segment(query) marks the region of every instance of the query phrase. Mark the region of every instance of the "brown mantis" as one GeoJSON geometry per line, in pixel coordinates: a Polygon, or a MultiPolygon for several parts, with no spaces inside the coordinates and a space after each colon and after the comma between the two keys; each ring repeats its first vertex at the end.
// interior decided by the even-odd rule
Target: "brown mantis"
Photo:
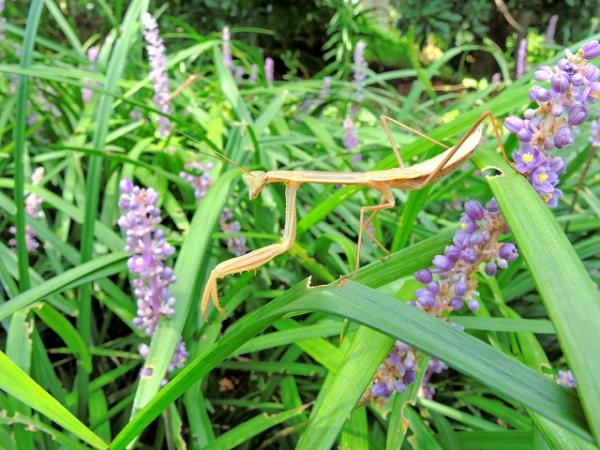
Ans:
{"type": "Polygon", "coordinates": [[[380,211],[395,207],[395,200],[391,189],[420,189],[435,180],[449,173],[462,164],[474,153],[479,144],[483,134],[483,121],[489,119],[504,158],[508,160],[497,125],[491,112],[484,112],[455,146],[449,148],[445,145],[412,129],[418,134],[445,148],[444,152],[423,162],[405,168],[399,151],[387,125],[387,120],[409,129],[400,122],[385,116],[380,117],[399,166],[397,168],[358,173],[353,172],[301,171],[276,170],[272,171],[245,171],[245,179],[249,187],[249,199],[256,199],[266,184],[277,183],[285,183],[285,221],[282,242],[263,247],[246,254],[219,263],[211,272],[201,298],[201,313],[203,320],[207,322],[207,311],[210,298],[216,309],[224,316],[224,311],[219,302],[217,281],[229,275],[257,269],[279,255],[289,250],[295,241],[296,229],[296,195],[301,185],[307,183],[346,185],[357,185],[377,190],[382,194],[379,205],[365,206],[360,209],[360,223],[358,237],[355,269],[352,275],[358,271],[359,266],[363,231],[367,232],[377,245],[385,249],[366,228],[380,211]],[[365,222],[365,213],[371,214],[365,222]]]}

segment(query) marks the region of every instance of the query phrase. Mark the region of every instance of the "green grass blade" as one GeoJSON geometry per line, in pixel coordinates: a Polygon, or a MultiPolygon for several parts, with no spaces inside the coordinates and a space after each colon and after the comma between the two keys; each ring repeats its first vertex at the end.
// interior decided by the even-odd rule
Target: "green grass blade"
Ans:
{"type": "Polygon", "coordinates": [[[354,409],[342,431],[339,449],[342,450],[369,450],[368,431],[368,425],[366,407],[354,409]]]}
{"type": "Polygon", "coordinates": [[[59,292],[67,288],[81,285],[109,275],[123,271],[125,267],[125,262],[129,255],[122,252],[107,255],[100,257],[71,269],[44,282],[0,305],[0,321],[14,313],[33,304],[54,293],[59,292]]]}
{"type": "MultiPolygon", "coordinates": [[[[29,77],[20,75],[15,116],[14,138],[15,144],[13,156],[15,164],[15,183],[14,194],[17,211],[15,219],[18,263],[20,285],[22,291],[29,288],[29,258],[25,237],[25,221],[24,186],[25,182],[24,163],[26,140],[29,87],[29,77]]],[[[20,67],[26,70],[31,64],[35,39],[43,7],[43,0],[34,0],[30,6],[22,47],[22,53],[20,67]]]]}
{"type": "Polygon", "coordinates": [[[75,435],[94,448],[99,449],[103,449],[107,447],[103,441],[75,417],[63,406],[43,389],[22,370],[17,366],[2,352],[0,352],[0,388],[10,395],[31,407],[75,435]]]}
{"type": "Polygon", "coordinates": [[[596,441],[600,444],[600,359],[596,348],[600,340],[600,294],[581,261],[550,210],[543,202],[524,177],[516,173],[491,152],[480,152],[475,161],[480,167],[491,166],[498,167],[505,175],[488,178],[488,182],[515,237],[520,251],[526,260],[549,316],[556,330],[558,339],[576,379],[581,401],[596,441]]]}
{"type": "Polygon", "coordinates": [[[299,415],[305,410],[305,405],[300,407],[279,413],[271,415],[264,413],[249,420],[237,426],[218,437],[204,448],[208,450],[227,450],[236,448],[243,443],[262,432],[276,425],[299,415]]]}

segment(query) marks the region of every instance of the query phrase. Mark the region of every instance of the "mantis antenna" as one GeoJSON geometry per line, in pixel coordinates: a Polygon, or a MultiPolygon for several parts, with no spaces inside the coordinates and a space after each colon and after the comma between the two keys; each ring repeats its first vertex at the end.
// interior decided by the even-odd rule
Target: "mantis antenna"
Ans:
{"type": "MultiPolygon", "coordinates": [[[[250,174],[250,171],[245,168],[235,161],[231,159],[216,149],[212,143],[208,143],[215,155],[200,151],[196,151],[199,153],[211,157],[217,157],[230,164],[236,167],[246,174],[250,174]]],[[[194,137],[178,129],[173,129],[178,133],[197,143],[204,143],[199,139],[194,137]]]]}

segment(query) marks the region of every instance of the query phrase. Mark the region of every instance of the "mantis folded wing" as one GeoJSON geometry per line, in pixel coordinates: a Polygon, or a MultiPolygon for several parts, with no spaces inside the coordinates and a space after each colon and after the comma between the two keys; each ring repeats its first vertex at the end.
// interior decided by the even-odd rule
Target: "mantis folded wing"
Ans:
{"type": "MultiPolygon", "coordinates": [[[[485,112],[477,120],[457,144],[434,157],[409,167],[405,167],[394,142],[390,139],[395,154],[401,167],[385,170],[362,172],[291,171],[277,170],[265,172],[261,171],[254,171],[244,174],[248,184],[250,198],[255,199],[267,183],[285,183],[286,211],[282,243],[269,245],[240,256],[219,263],[212,271],[207,281],[201,300],[201,316],[206,322],[208,303],[211,298],[216,309],[222,314],[224,313],[219,301],[217,281],[225,276],[257,269],[275,257],[289,250],[295,241],[296,229],[296,197],[299,187],[306,183],[364,186],[382,192],[381,202],[377,205],[362,207],[360,211],[360,224],[355,272],[359,267],[362,232],[381,210],[394,208],[395,202],[391,189],[420,189],[431,182],[449,173],[462,164],[476,151],[483,134],[483,121],[489,119],[493,127],[495,135],[503,155],[507,159],[498,128],[491,112],[485,112]],[[371,215],[365,223],[364,214],[371,211],[371,215]]],[[[391,136],[384,122],[389,138],[391,136]]]]}

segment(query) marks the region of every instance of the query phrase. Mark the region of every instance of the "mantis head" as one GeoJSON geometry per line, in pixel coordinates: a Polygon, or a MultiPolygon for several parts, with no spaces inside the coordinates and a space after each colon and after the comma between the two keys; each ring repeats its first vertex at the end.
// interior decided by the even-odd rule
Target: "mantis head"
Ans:
{"type": "Polygon", "coordinates": [[[252,171],[244,175],[245,180],[248,185],[249,189],[249,193],[250,199],[255,199],[260,193],[264,186],[267,182],[268,178],[266,172],[260,171],[252,171]]]}

